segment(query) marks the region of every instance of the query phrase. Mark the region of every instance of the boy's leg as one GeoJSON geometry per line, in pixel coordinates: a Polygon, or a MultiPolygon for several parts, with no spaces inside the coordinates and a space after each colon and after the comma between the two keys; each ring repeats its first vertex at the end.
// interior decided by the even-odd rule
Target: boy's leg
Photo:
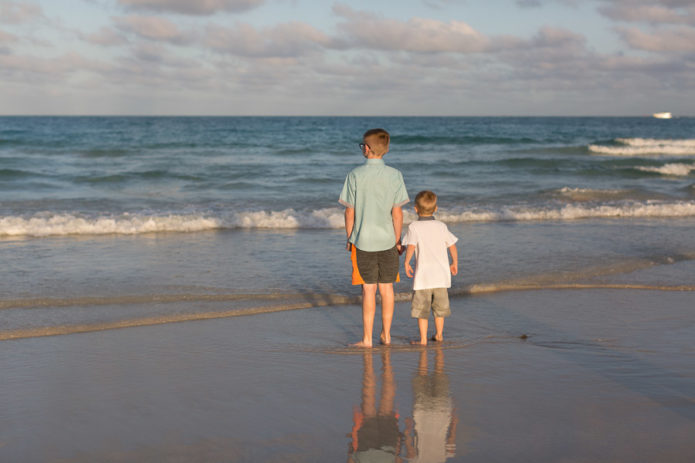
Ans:
{"type": "Polygon", "coordinates": [[[428,345],[427,344],[428,319],[429,318],[418,318],[418,325],[420,336],[420,341],[413,341],[412,344],[428,345]]]}
{"type": "Polygon", "coordinates": [[[433,297],[432,308],[435,319],[435,334],[432,338],[433,341],[441,342],[443,339],[444,318],[451,314],[447,288],[438,288],[433,290],[433,297]]]}
{"type": "Polygon", "coordinates": [[[363,340],[352,345],[356,347],[372,347],[373,326],[375,313],[377,284],[363,284],[362,287],[363,298],[362,303],[363,329],[363,340]]]}
{"type": "Polygon", "coordinates": [[[444,321],[444,317],[435,317],[435,329],[436,331],[434,337],[433,335],[433,340],[439,342],[443,341],[443,333],[444,321]]]}
{"type": "Polygon", "coordinates": [[[378,286],[381,297],[382,313],[382,329],[380,337],[381,343],[387,345],[391,344],[391,337],[390,333],[394,310],[394,294],[393,283],[379,283],[378,286]]]}

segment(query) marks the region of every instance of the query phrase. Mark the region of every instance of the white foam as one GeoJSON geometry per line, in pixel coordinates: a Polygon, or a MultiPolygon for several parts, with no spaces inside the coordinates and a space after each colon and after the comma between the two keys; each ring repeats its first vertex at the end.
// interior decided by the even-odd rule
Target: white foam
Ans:
{"type": "Polygon", "coordinates": [[[659,167],[637,167],[637,169],[646,172],[653,172],[668,176],[688,176],[691,172],[695,170],[695,165],[691,164],[674,163],[670,163],[659,167]]]}
{"type": "Polygon", "coordinates": [[[214,218],[209,218],[197,215],[179,215],[153,216],[124,214],[118,217],[104,217],[88,218],[70,214],[48,214],[44,213],[28,218],[13,216],[4,217],[0,218],[0,236],[32,236],[36,237],[70,235],[136,234],[159,232],[194,232],[221,228],[221,220],[214,218]]]}
{"type": "Polygon", "coordinates": [[[639,138],[618,138],[614,141],[622,146],[608,146],[592,144],[587,147],[593,153],[612,156],[623,156],[672,155],[678,156],[689,155],[695,155],[695,139],[661,139],[639,138]]]}
{"type": "Polygon", "coordinates": [[[343,209],[333,208],[315,210],[307,214],[290,209],[282,211],[269,211],[245,212],[235,214],[228,224],[229,228],[258,228],[281,229],[304,228],[340,228],[344,226],[343,209]]]}
{"type": "Polygon", "coordinates": [[[695,202],[683,202],[667,203],[648,202],[644,203],[636,202],[595,206],[569,205],[557,208],[504,208],[498,211],[468,211],[461,213],[438,214],[438,218],[443,221],[452,223],[463,222],[531,221],[559,221],[598,218],[652,218],[675,217],[695,217],[695,202]]]}
{"type": "MultiPolygon", "coordinates": [[[[123,214],[119,216],[99,217],[92,218],[66,213],[61,214],[43,213],[30,217],[8,216],[0,218],[0,237],[46,237],[50,236],[124,234],[131,235],[162,232],[197,232],[220,229],[342,229],[343,225],[343,208],[329,208],[308,212],[302,212],[291,209],[280,211],[264,211],[231,213],[228,217],[213,217],[200,214],[150,216],[142,214],[123,214]]],[[[628,218],[695,217],[695,202],[647,202],[624,202],[592,206],[582,205],[567,205],[560,207],[504,207],[494,210],[439,211],[437,218],[447,223],[520,221],[556,221],[595,218],[628,218]]],[[[404,216],[405,225],[418,218],[415,214],[406,210],[404,216]]]]}

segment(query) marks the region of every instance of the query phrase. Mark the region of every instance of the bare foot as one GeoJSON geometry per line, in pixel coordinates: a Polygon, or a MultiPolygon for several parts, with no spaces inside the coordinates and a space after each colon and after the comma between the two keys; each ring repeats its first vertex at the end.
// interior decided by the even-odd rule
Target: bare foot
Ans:
{"type": "Polygon", "coordinates": [[[354,343],[349,345],[349,347],[367,348],[371,348],[372,347],[372,343],[371,342],[359,341],[361,342],[354,343]]]}
{"type": "Polygon", "coordinates": [[[391,341],[390,336],[386,337],[382,332],[380,336],[380,341],[382,345],[390,345],[391,341]]]}
{"type": "Polygon", "coordinates": [[[410,344],[413,345],[421,345],[425,346],[427,345],[427,341],[425,340],[424,342],[420,340],[411,340],[410,344]]]}
{"type": "Polygon", "coordinates": [[[437,336],[436,334],[431,337],[431,341],[438,342],[442,342],[443,340],[443,335],[437,336]]]}

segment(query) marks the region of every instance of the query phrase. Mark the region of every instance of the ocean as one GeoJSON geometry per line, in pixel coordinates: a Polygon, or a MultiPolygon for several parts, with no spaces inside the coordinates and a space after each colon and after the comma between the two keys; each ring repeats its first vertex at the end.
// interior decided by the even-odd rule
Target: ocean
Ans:
{"type": "MultiPolygon", "coordinates": [[[[363,162],[358,145],[365,130],[380,126],[391,132],[392,140],[386,163],[402,171],[411,200],[422,189],[434,190],[439,196],[439,217],[459,237],[460,271],[450,292],[454,298],[497,291],[595,287],[679,290],[695,288],[695,118],[493,117],[0,117],[0,338],[7,339],[239,315],[357,302],[359,289],[350,285],[350,262],[344,249],[343,210],[337,201],[347,171],[363,162]]],[[[400,300],[407,300],[411,284],[402,271],[402,281],[395,287],[400,300]]],[[[411,202],[405,206],[405,224],[415,217],[411,202]]]]}

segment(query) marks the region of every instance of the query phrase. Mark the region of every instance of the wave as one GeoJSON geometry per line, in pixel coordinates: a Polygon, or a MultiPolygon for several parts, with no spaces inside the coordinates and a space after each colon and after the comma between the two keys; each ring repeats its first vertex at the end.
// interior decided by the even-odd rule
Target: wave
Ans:
{"type": "Polygon", "coordinates": [[[457,145],[480,144],[528,144],[539,143],[539,140],[527,137],[497,137],[475,136],[471,135],[465,136],[454,136],[450,135],[446,136],[416,135],[399,135],[397,138],[398,145],[420,144],[437,145],[452,144],[457,145]]]}
{"type": "MultiPolygon", "coordinates": [[[[218,215],[204,214],[181,214],[155,215],[126,213],[116,216],[89,217],[68,213],[40,213],[31,217],[11,216],[0,217],[0,237],[41,237],[75,235],[96,235],[117,234],[132,235],[168,232],[199,232],[224,229],[339,229],[343,227],[343,210],[338,207],[305,212],[288,209],[281,211],[249,211],[218,215]]],[[[448,223],[530,221],[561,221],[581,219],[695,217],[695,201],[658,202],[654,201],[640,202],[627,201],[610,204],[592,205],[588,204],[545,207],[512,206],[489,210],[439,211],[437,218],[448,223]]],[[[614,194],[600,191],[570,189],[565,193],[571,196],[614,194]]],[[[412,212],[404,211],[404,223],[409,223],[417,218],[412,212]]]]}
{"type": "Polygon", "coordinates": [[[662,166],[656,167],[650,167],[644,166],[640,167],[636,167],[636,169],[645,172],[652,172],[667,176],[680,176],[682,177],[689,176],[692,171],[695,171],[695,165],[691,164],[675,163],[670,163],[662,166]]]}
{"type": "Polygon", "coordinates": [[[613,156],[630,156],[661,155],[670,155],[674,156],[695,155],[695,139],[661,139],[639,138],[615,138],[613,146],[593,144],[588,146],[589,151],[598,154],[613,156]]]}
{"type": "MultiPolygon", "coordinates": [[[[157,316],[130,318],[120,320],[91,323],[40,326],[27,328],[0,330],[0,341],[75,334],[138,327],[207,320],[249,316],[279,312],[310,309],[330,306],[353,305],[360,303],[360,297],[326,294],[314,294],[312,295],[303,295],[301,300],[272,305],[263,305],[238,309],[214,311],[167,314],[157,316]]],[[[452,297],[463,297],[505,292],[543,290],[574,290],[597,289],[665,291],[695,291],[695,286],[677,286],[634,284],[572,283],[545,283],[529,284],[500,283],[473,285],[459,289],[452,289],[450,293],[452,297]]],[[[396,301],[401,302],[410,301],[411,292],[396,294],[396,301]]],[[[37,307],[33,305],[16,304],[11,303],[3,308],[37,307]]],[[[62,306],[92,304],[82,300],[76,300],[74,304],[60,304],[51,306],[62,306]]],[[[172,296],[177,300],[191,300],[180,296],[172,296]]],[[[193,299],[208,300],[199,295],[193,299]]],[[[267,299],[278,299],[268,294],[267,299]]],[[[134,301],[119,301],[128,304],[134,301]]],[[[221,300],[218,295],[214,300],[221,300]]],[[[288,295],[282,295],[283,299],[288,295]]],[[[155,298],[157,302],[161,298],[155,298]]]]}
{"type": "Polygon", "coordinates": [[[683,201],[669,203],[648,201],[650,202],[630,202],[615,204],[593,205],[567,205],[555,208],[545,208],[509,207],[491,211],[468,211],[460,213],[441,213],[437,215],[440,220],[453,223],[464,222],[493,222],[516,221],[560,221],[584,219],[619,218],[655,218],[678,217],[695,217],[695,202],[683,201]]]}
{"type": "Polygon", "coordinates": [[[631,193],[627,190],[609,189],[595,189],[577,188],[565,187],[554,192],[562,197],[568,198],[574,201],[593,201],[601,199],[616,199],[631,193]]]}

